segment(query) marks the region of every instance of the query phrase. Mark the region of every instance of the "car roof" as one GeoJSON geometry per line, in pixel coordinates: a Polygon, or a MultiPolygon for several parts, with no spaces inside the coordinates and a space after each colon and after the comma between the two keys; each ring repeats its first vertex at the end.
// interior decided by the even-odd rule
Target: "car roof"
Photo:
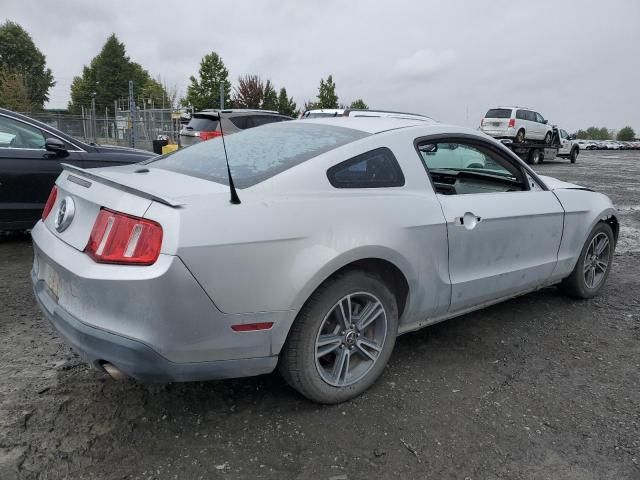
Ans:
{"type": "Polygon", "coordinates": [[[388,131],[415,127],[419,127],[428,129],[428,134],[439,134],[446,133],[454,135],[459,134],[471,135],[494,140],[487,135],[480,131],[463,127],[439,123],[434,121],[430,122],[405,118],[391,117],[335,117],[325,118],[319,117],[289,122],[285,122],[288,124],[295,123],[331,125],[358,130],[371,134],[376,134],[388,131]]]}
{"type": "Polygon", "coordinates": [[[498,109],[522,109],[526,110],[535,111],[535,110],[529,107],[523,106],[495,106],[497,107],[493,107],[489,108],[489,110],[498,109]]]}
{"type": "Polygon", "coordinates": [[[279,112],[271,110],[249,109],[206,109],[200,111],[194,112],[194,115],[209,115],[217,117],[219,113],[225,116],[229,116],[230,113],[234,116],[241,115],[261,114],[282,116],[279,112]]]}

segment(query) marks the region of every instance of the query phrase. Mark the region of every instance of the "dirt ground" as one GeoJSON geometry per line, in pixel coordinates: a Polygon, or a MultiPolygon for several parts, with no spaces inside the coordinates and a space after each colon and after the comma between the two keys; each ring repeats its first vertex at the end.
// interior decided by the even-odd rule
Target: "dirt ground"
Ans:
{"type": "Polygon", "coordinates": [[[541,174],[554,176],[608,193],[621,212],[622,230],[613,270],[603,295],[590,301],[574,301],[550,288],[401,337],[385,374],[369,392],[349,403],[328,408],[312,404],[293,391],[276,374],[251,379],[148,387],[131,382],[118,383],[88,368],[61,342],[35,306],[29,276],[33,252],[27,235],[0,238],[0,480],[65,478],[126,479],[296,478],[301,479],[429,478],[436,479],[640,479],[640,152],[584,152],[573,166],[563,159],[535,167],[541,174]]]}

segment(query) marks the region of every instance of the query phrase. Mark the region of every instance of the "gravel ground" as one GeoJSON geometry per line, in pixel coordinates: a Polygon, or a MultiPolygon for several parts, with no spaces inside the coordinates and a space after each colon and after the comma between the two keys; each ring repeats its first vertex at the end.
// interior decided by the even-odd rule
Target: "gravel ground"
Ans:
{"type": "Polygon", "coordinates": [[[32,297],[29,273],[33,253],[27,235],[0,238],[0,480],[64,478],[139,479],[258,478],[341,479],[379,478],[536,479],[640,479],[640,152],[584,152],[574,166],[563,160],[536,166],[539,172],[607,192],[621,211],[622,230],[613,270],[603,295],[590,301],[573,301],[550,288],[401,337],[385,374],[369,392],[348,404],[324,408],[304,400],[275,375],[239,380],[149,387],[130,382],[118,383],[86,367],[61,341],[40,314],[32,297]]]}

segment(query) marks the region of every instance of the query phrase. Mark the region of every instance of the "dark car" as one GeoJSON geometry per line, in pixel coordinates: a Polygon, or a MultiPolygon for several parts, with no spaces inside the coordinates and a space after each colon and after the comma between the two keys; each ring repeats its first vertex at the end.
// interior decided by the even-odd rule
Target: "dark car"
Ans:
{"type": "Polygon", "coordinates": [[[61,163],[67,163],[84,168],[113,166],[140,162],[155,155],[151,152],[121,147],[86,144],[50,126],[20,114],[0,108],[0,231],[29,229],[37,222],[56,179],[62,170],[61,163]]]}
{"type": "Polygon", "coordinates": [[[275,111],[265,110],[239,109],[234,109],[218,110],[213,109],[209,110],[205,110],[193,114],[188,124],[180,130],[181,142],[183,146],[188,146],[220,135],[219,115],[222,121],[223,132],[225,135],[232,134],[245,129],[259,126],[271,123],[289,120],[293,120],[293,118],[282,115],[275,111]]]}

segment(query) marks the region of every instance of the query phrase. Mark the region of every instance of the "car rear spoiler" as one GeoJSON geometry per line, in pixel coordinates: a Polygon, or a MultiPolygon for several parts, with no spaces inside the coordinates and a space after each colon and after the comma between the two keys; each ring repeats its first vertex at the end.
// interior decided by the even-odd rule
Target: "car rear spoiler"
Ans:
{"type": "Polygon", "coordinates": [[[63,170],[67,171],[98,182],[132,194],[158,202],[174,208],[180,207],[185,204],[165,196],[126,185],[116,181],[104,175],[81,168],[70,164],[62,163],[63,170]]]}

